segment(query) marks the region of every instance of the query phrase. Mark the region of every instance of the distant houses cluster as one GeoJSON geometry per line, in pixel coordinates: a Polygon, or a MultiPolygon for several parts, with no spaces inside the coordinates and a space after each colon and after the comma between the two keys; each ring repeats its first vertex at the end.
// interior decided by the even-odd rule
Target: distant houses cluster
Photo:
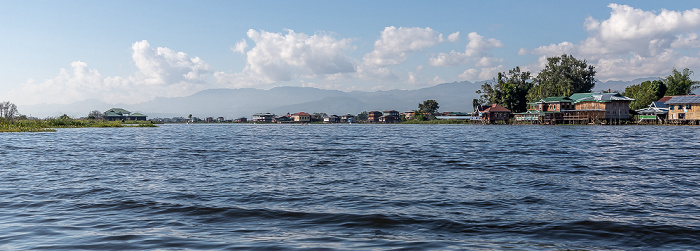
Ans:
{"type": "Polygon", "coordinates": [[[527,112],[513,114],[516,122],[525,122],[549,124],[582,124],[603,122],[608,123],[617,123],[630,119],[629,106],[634,99],[624,96],[618,93],[576,93],[569,97],[548,97],[528,104],[527,112]]]}
{"type": "Polygon", "coordinates": [[[685,95],[681,96],[667,96],[657,101],[652,102],[648,107],[635,111],[639,114],[638,119],[640,123],[669,124],[692,124],[696,125],[700,124],[700,95],[685,95]]]}
{"type": "MultiPolygon", "coordinates": [[[[611,124],[626,123],[635,120],[640,124],[693,124],[700,125],[700,95],[667,96],[650,104],[646,108],[634,111],[629,110],[630,104],[634,99],[622,95],[618,93],[577,93],[570,96],[554,97],[548,97],[527,104],[527,112],[513,113],[508,109],[499,104],[477,106],[473,113],[461,112],[447,112],[431,114],[432,118],[440,120],[465,120],[477,123],[556,124],[611,124]]],[[[396,123],[406,120],[410,120],[417,115],[416,111],[401,112],[393,110],[363,112],[357,115],[328,115],[324,113],[318,113],[310,114],[305,112],[289,113],[279,116],[272,113],[259,113],[253,114],[250,120],[244,117],[227,121],[222,117],[215,118],[209,117],[202,119],[195,117],[185,118],[181,117],[152,120],[167,123],[203,122],[210,123],[223,122],[246,123],[310,123],[314,122],[333,123],[355,123],[359,122],[378,123],[396,123]]],[[[133,113],[120,108],[112,108],[104,113],[104,119],[109,120],[146,120],[146,115],[139,113],[133,113]]]]}
{"type": "MultiPolygon", "coordinates": [[[[634,118],[630,115],[629,105],[634,99],[624,96],[618,93],[602,93],[577,93],[567,97],[548,97],[527,104],[527,111],[520,113],[512,113],[507,109],[497,104],[479,107],[474,115],[478,119],[490,123],[505,122],[513,118],[515,123],[540,124],[580,124],[603,123],[615,124],[629,121],[634,118]]],[[[700,124],[700,95],[684,95],[682,96],[667,96],[653,102],[646,108],[634,111],[637,115],[636,122],[640,124],[700,124]]]]}
{"type": "Polygon", "coordinates": [[[306,123],[315,122],[336,123],[353,123],[357,122],[357,116],[349,114],[340,116],[336,115],[316,114],[311,114],[304,112],[297,112],[299,113],[289,114],[278,116],[274,114],[270,113],[257,113],[252,116],[251,122],[258,123],[306,123]]]}

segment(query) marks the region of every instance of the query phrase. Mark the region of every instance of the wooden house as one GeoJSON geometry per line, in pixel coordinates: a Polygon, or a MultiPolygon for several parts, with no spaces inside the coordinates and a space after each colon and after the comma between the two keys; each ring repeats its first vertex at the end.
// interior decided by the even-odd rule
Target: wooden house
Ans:
{"type": "Polygon", "coordinates": [[[480,106],[479,116],[481,119],[489,122],[504,121],[508,121],[511,115],[511,111],[504,107],[497,104],[493,104],[489,106],[480,106]]]}
{"type": "Polygon", "coordinates": [[[347,114],[340,117],[340,121],[338,122],[345,123],[353,123],[357,122],[357,120],[356,116],[349,114],[347,114]]]}
{"type": "Polygon", "coordinates": [[[275,120],[275,115],[270,113],[257,113],[252,116],[252,121],[255,122],[261,122],[268,123],[273,122],[274,118],[275,120]]]}
{"type": "Polygon", "coordinates": [[[368,112],[368,122],[379,122],[382,115],[383,115],[382,112],[376,111],[372,111],[368,112]]]}
{"type": "Polygon", "coordinates": [[[389,123],[396,123],[401,122],[401,119],[400,114],[398,111],[394,110],[387,110],[385,111],[384,111],[382,116],[380,116],[379,120],[380,122],[389,123]]]}
{"type": "Polygon", "coordinates": [[[564,115],[566,111],[574,109],[573,100],[566,96],[562,97],[547,97],[531,103],[528,103],[527,111],[522,113],[515,113],[514,116],[516,121],[548,124],[563,123],[564,119],[564,115]]]}
{"type": "Polygon", "coordinates": [[[139,113],[132,113],[124,109],[120,108],[113,108],[109,110],[104,112],[104,119],[109,121],[128,120],[139,120],[143,121],[147,120],[147,116],[143,114],[139,113]]]}
{"type": "Polygon", "coordinates": [[[307,113],[303,112],[299,112],[299,113],[292,114],[293,121],[296,122],[310,122],[311,120],[311,115],[307,113]]]}
{"type": "Polygon", "coordinates": [[[646,108],[640,109],[635,111],[639,114],[638,117],[638,122],[643,123],[664,123],[668,117],[669,109],[669,105],[665,103],[671,98],[671,96],[667,96],[657,101],[652,101],[650,105],[646,108]]]}
{"type": "Polygon", "coordinates": [[[629,103],[635,99],[626,97],[618,93],[577,93],[569,97],[574,101],[574,110],[567,110],[564,114],[564,121],[570,123],[585,123],[604,120],[608,122],[630,119],[629,110],[629,103]]]}
{"type": "Polygon", "coordinates": [[[323,119],[324,123],[337,123],[341,121],[341,118],[339,116],[335,115],[331,115],[329,116],[325,116],[323,119]]]}
{"type": "Polygon", "coordinates": [[[683,96],[674,96],[665,103],[668,105],[668,119],[670,123],[694,124],[698,124],[700,121],[700,95],[687,95],[683,96]]]}

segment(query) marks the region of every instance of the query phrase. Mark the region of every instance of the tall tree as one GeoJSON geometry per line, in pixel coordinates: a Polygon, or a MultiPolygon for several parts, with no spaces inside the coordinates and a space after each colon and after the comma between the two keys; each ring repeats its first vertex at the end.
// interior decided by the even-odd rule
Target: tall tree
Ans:
{"type": "Polygon", "coordinates": [[[96,110],[94,110],[89,113],[87,118],[90,119],[103,119],[103,115],[100,111],[96,110]]]}
{"type": "MultiPolygon", "coordinates": [[[[481,89],[476,90],[476,93],[480,95],[478,101],[479,105],[493,104],[492,100],[495,100],[494,95],[495,97],[495,92],[494,87],[492,84],[487,81],[481,85],[481,89]]],[[[475,109],[477,108],[476,106],[475,109]]]]}
{"type": "Polygon", "coordinates": [[[526,97],[529,91],[533,87],[530,72],[521,72],[520,68],[517,67],[507,72],[499,72],[495,80],[495,84],[491,84],[487,82],[482,85],[482,89],[475,92],[482,95],[480,97],[479,104],[491,104],[496,103],[514,112],[522,112],[526,111],[527,105],[527,101],[526,97]]]}
{"type": "Polygon", "coordinates": [[[16,105],[8,101],[4,101],[6,102],[0,102],[0,117],[6,119],[11,120],[15,118],[15,116],[19,115],[16,105]]]}
{"type": "Polygon", "coordinates": [[[665,84],[660,80],[656,80],[652,81],[645,81],[637,85],[628,86],[622,94],[625,96],[636,99],[630,103],[630,109],[633,110],[641,109],[648,106],[652,101],[656,101],[660,99],[666,94],[667,88],[665,84]]]}
{"type": "Polygon", "coordinates": [[[368,121],[368,112],[366,111],[364,111],[362,112],[357,115],[357,120],[360,121],[368,121]]]}
{"type": "Polygon", "coordinates": [[[437,112],[439,108],[439,105],[437,101],[435,100],[425,100],[424,102],[419,104],[418,107],[418,111],[422,113],[433,114],[437,112]]]}
{"type": "Polygon", "coordinates": [[[533,101],[546,97],[561,96],[569,96],[575,93],[583,93],[590,92],[595,85],[595,81],[594,77],[596,73],[593,66],[587,64],[586,60],[579,60],[570,55],[565,54],[559,57],[551,57],[547,58],[547,64],[543,70],[539,73],[535,79],[535,84],[528,94],[526,99],[533,101]]]}
{"type": "Polygon", "coordinates": [[[689,76],[694,73],[687,68],[686,68],[681,72],[674,68],[671,74],[662,80],[668,89],[666,94],[667,96],[682,95],[688,95],[694,90],[700,87],[700,81],[692,81],[689,76]]]}

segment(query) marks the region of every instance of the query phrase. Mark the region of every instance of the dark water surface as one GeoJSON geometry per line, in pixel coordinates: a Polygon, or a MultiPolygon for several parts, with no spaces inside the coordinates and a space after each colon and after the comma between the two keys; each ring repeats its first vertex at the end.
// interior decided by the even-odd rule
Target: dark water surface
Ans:
{"type": "Polygon", "coordinates": [[[628,126],[503,126],[445,125],[164,125],[157,128],[61,129],[53,133],[0,133],[0,249],[46,249],[50,250],[103,249],[141,250],[146,249],[336,249],[359,250],[409,249],[620,250],[700,250],[700,127],[628,126]]]}

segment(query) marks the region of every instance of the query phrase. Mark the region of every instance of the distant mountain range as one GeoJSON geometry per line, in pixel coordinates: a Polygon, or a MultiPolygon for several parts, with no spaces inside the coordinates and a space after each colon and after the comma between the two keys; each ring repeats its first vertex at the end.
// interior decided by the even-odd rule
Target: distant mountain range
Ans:
{"type": "MultiPolygon", "coordinates": [[[[150,118],[186,117],[190,114],[196,117],[224,117],[228,119],[243,117],[251,117],[254,113],[268,112],[280,115],[299,112],[337,114],[357,114],[363,111],[378,110],[393,110],[404,111],[417,109],[419,103],[429,99],[435,99],[440,105],[440,111],[472,111],[472,99],[479,98],[475,91],[479,89],[482,82],[474,83],[465,81],[442,84],[415,90],[398,90],[367,92],[347,92],[306,87],[279,87],[266,90],[248,88],[238,89],[215,89],[205,90],[187,97],[159,98],[147,102],[136,104],[108,104],[95,100],[87,100],[65,105],[39,105],[17,106],[20,113],[30,116],[42,118],[59,116],[65,114],[74,117],[86,117],[91,110],[105,111],[115,107],[146,114],[150,118]]],[[[627,86],[659,78],[646,78],[630,81],[610,81],[596,84],[595,90],[604,90],[623,91],[627,86]]]]}

